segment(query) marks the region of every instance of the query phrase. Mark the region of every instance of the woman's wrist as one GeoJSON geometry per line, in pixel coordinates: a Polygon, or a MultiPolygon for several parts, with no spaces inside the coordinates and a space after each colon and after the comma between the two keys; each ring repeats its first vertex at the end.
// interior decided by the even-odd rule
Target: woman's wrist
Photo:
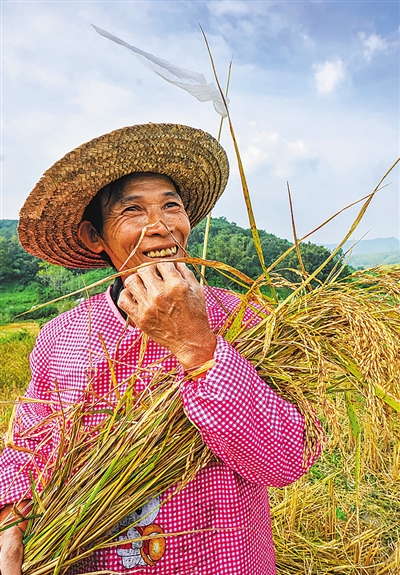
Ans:
{"type": "Polygon", "coordinates": [[[179,351],[175,354],[184,371],[188,373],[193,373],[206,365],[205,371],[211,367],[209,363],[213,361],[216,347],[217,339],[214,333],[212,331],[207,337],[195,344],[188,346],[184,349],[179,351]]]}

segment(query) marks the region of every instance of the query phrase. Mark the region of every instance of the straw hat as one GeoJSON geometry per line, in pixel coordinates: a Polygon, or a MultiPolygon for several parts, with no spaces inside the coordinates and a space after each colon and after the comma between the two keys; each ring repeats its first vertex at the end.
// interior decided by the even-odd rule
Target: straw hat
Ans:
{"type": "Polygon", "coordinates": [[[153,172],[169,176],[177,185],[192,226],[196,225],[209,213],[225,189],[229,172],[229,165],[225,151],[212,136],[201,130],[177,124],[154,124],[150,123],[122,128],[94,139],[71,151],[47,170],[31,192],[21,210],[18,230],[21,243],[26,251],[51,263],[70,268],[98,268],[108,266],[99,256],[89,251],[79,239],[77,233],[85,208],[101,188],[125,175],[135,172],[153,172]]]}

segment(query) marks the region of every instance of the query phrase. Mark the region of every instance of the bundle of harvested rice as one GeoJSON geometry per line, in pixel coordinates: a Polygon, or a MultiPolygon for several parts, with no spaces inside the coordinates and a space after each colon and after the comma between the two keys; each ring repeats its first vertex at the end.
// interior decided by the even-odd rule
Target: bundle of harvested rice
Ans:
{"type": "Polygon", "coordinates": [[[328,441],[325,451],[307,477],[283,490],[271,490],[271,507],[278,571],[279,575],[326,574],[337,573],[341,575],[397,575],[400,571],[400,420],[400,353],[399,349],[400,321],[400,269],[379,269],[357,272],[345,280],[332,282],[313,291],[300,293],[264,320],[265,328],[258,324],[250,334],[236,335],[239,350],[258,367],[260,375],[276,388],[277,392],[298,405],[307,414],[305,399],[311,402],[321,420],[326,422],[328,441]]]}
{"type": "MultiPolygon", "coordinates": [[[[400,324],[400,269],[377,269],[364,272],[356,272],[344,280],[333,281],[310,291],[304,290],[282,305],[278,303],[271,313],[256,326],[246,331],[241,328],[229,337],[239,352],[256,366],[260,376],[289,401],[295,403],[306,416],[310,415],[309,402],[321,405],[332,431],[340,435],[333,398],[335,393],[342,392],[347,399],[349,411],[351,402],[350,392],[356,392],[364,398],[383,434],[387,430],[385,404],[400,412],[400,353],[399,346],[400,324]]],[[[312,414],[308,433],[313,434],[312,414]]],[[[311,434],[309,444],[314,444],[311,434]]]]}
{"type": "Polygon", "coordinates": [[[156,374],[149,387],[139,394],[135,394],[132,380],[114,410],[110,409],[102,423],[91,429],[84,420],[90,418],[96,408],[96,401],[91,405],[77,405],[68,413],[62,412],[52,418],[59,423],[61,444],[55,459],[48,462],[36,485],[45,484],[40,494],[33,485],[34,503],[32,515],[25,538],[25,560],[23,571],[31,574],[64,573],[69,567],[86,558],[97,548],[116,545],[115,538],[120,534],[110,529],[135,509],[141,507],[150,499],[174,486],[176,492],[184,487],[211,458],[212,454],[204,445],[199,434],[184,415],[180,398],[178,384],[173,382],[176,374],[161,375],[156,374]]]}
{"type": "MultiPolygon", "coordinates": [[[[357,272],[345,280],[335,280],[311,290],[297,290],[294,296],[282,304],[271,305],[271,300],[261,294],[258,284],[242,297],[242,303],[226,324],[222,334],[256,367],[261,377],[285,398],[297,404],[307,419],[307,458],[311,455],[320,437],[315,434],[315,417],[310,401],[327,422],[330,452],[338,448],[345,469],[355,468],[354,482],[355,506],[348,530],[353,536],[353,543],[346,541],[347,533],[336,529],[336,508],[328,518],[326,508],[316,508],[312,494],[332,484],[333,475],[302,492],[301,505],[289,505],[290,513],[285,513],[279,526],[280,510],[288,505],[284,496],[275,495],[273,501],[278,564],[281,572],[294,574],[301,563],[304,572],[307,560],[300,552],[311,545],[302,531],[294,526],[308,515],[306,525],[322,515],[335,539],[328,545],[320,538],[318,561],[308,552],[310,573],[355,573],[359,571],[342,570],[343,556],[336,549],[341,548],[360,554],[360,525],[361,423],[358,404],[363,405],[380,440],[392,445],[394,432],[390,419],[393,411],[400,412],[400,361],[398,349],[400,334],[400,269],[357,272]],[[250,304],[269,311],[256,327],[242,326],[243,311],[250,304]],[[350,461],[343,437],[344,414],[348,415],[354,446],[354,461],[350,461]],[[332,571],[330,561],[323,560],[331,547],[339,561],[332,571]],[[343,405],[338,416],[338,401],[343,405]]],[[[134,376],[114,411],[110,412],[96,429],[95,441],[83,424],[83,417],[96,407],[77,406],[68,414],[60,414],[62,444],[55,462],[50,462],[40,480],[46,484],[40,495],[35,489],[35,505],[27,534],[24,571],[30,575],[61,573],[99,548],[115,545],[116,534],[109,531],[127,514],[170,487],[181,488],[213,457],[185,415],[180,400],[176,372],[165,374],[158,373],[147,390],[136,396],[134,390],[134,376]]],[[[284,491],[292,499],[304,483],[284,491]]],[[[368,536],[374,542],[372,533],[363,534],[363,544],[366,549],[368,536]]],[[[273,281],[277,287],[285,281],[276,275],[273,281]]],[[[359,556],[347,564],[359,565],[359,556]]],[[[391,532],[387,537],[395,539],[399,535],[391,532]]],[[[125,382],[117,382],[116,389],[125,382]]],[[[365,457],[362,465],[369,465],[365,457]]]]}

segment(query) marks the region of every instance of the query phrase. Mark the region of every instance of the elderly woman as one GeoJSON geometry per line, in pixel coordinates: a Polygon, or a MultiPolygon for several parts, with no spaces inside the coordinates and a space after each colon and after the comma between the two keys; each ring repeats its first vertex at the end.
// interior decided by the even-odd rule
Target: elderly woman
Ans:
{"type": "MultiPolygon", "coordinates": [[[[190,229],[208,213],[224,190],[229,172],[225,152],[209,134],[182,125],[150,124],[121,129],[96,139],[67,154],[44,174],[22,208],[19,229],[21,243],[28,251],[52,263],[71,268],[95,268],[111,264],[120,272],[150,262],[133,274],[127,273],[103,294],[97,295],[49,322],[41,331],[31,357],[32,380],[25,395],[37,401],[19,405],[14,431],[14,449],[6,446],[0,458],[0,499],[3,521],[10,521],[10,509],[15,502],[25,514],[31,497],[30,474],[36,477],[57,442],[57,434],[44,423],[53,410],[49,399],[57,387],[57,397],[66,404],[81,401],[90,388],[99,398],[111,392],[111,378],[103,343],[115,361],[117,381],[125,381],[138,365],[142,334],[149,336],[138,387],[143,389],[149,382],[145,368],[157,362],[167,372],[180,365],[184,374],[214,358],[214,366],[194,377],[182,379],[181,394],[185,410],[216,457],[186,488],[171,497],[172,490],[134,511],[118,526],[119,531],[135,522],[122,539],[133,539],[151,523],[162,533],[177,533],[152,550],[142,542],[124,543],[117,539],[114,547],[97,551],[81,571],[201,575],[274,575],[275,563],[266,486],[285,486],[303,475],[304,421],[297,409],[283,400],[258,377],[254,367],[216,333],[240,301],[226,290],[202,288],[186,265],[171,260],[184,256],[190,229]],[[25,432],[34,426],[37,431],[34,437],[25,432]],[[50,444],[42,439],[47,434],[54,435],[50,444]]],[[[0,566],[2,575],[18,575],[21,569],[23,524],[6,530],[1,539],[0,566]]],[[[100,413],[94,415],[94,424],[104,416],[100,413]]]]}

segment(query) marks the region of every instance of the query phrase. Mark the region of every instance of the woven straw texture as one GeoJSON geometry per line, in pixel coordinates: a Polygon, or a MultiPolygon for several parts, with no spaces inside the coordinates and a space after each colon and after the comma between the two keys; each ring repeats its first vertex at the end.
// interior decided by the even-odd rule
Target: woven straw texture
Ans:
{"type": "Polygon", "coordinates": [[[229,165],[225,151],[212,136],[201,130],[177,124],[148,124],[123,128],[94,139],[71,151],[47,170],[31,192],[21,210],[18,230],[21,243],[26,251],[51,263],[70,268],[98,268],[108,266],[99,256],[89,251],[77,238],[77,230],[86,206],[101,188],[125,175],[135,172],[153,172],[169,176],[179,187],[184,205],[193,228],[209,213],[225,189],[229,173],[229,165]]]}

